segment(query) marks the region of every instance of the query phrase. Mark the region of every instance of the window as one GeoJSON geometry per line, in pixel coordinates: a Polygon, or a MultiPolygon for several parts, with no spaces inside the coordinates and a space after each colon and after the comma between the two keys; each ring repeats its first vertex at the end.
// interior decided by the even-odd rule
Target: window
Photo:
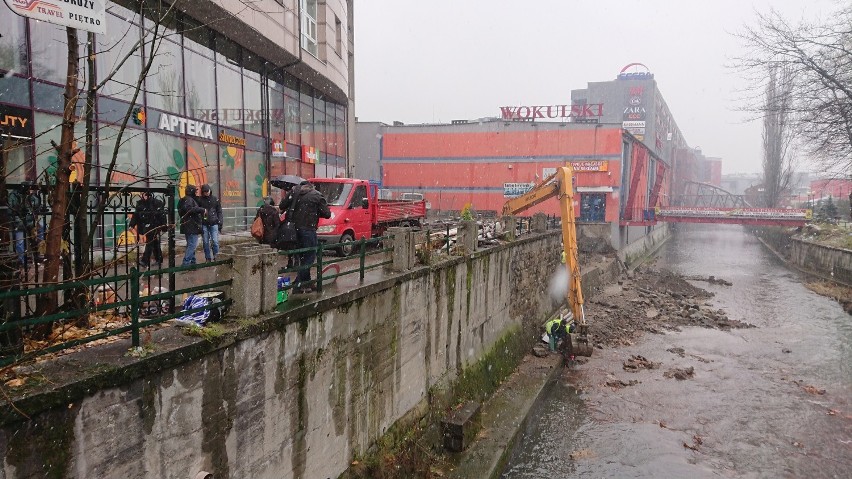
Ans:
{"type": "MultiPolygon", "coordinates": [[[[186,181],[199,187],[204,184],[210,184],[213,192],[218,192],[218,186],[219,172],[217,167],[219,164],[219,149],[216,144],[209,143],[195,140],[187,140],[187,161],[186,170],[187,174],[186,181]]],[[[181,190],[185,183],[182,178],[180,184],[181,190]]],[[[226,148],[222,148],[223,152],[226,148]]],[[[224,158],[222,162],[224,165],[224,158]]]]}
{"type": "MultiPolygon", "coordinates": [[[[25,34],[25,19],[10,11],[4,2],[0,7],[0,22],[3,26],[2,37],[0,37],[0,70],[3,70],[22,75],[27,75],[27,44],[25,34]]],[[[0,92],[2,92],[2,87],[0,87],[0,92]]]]}
{"type": "Polygon", "coordinates": [[[318,15],[317,0],[301,0],[301,12],[302,30],[301,47],[317,58],[318,57],[317,22],[318,15]]]}
{"type": "Polygon", "coordinates": [[[353,185],[350,183],[318,182],[313,185],[326,199],[329,206],[343,206],[348,198],[353,185]]]}
{"type": "Polygon", "coordinates": [[[242,130],[243,126],[242,83],[242,76],[239,71],[217,63],[218,97],[218,124],[242,130]]]}
{"type": "Polygon", "coordinates": [[[6,76],[0,75],[0,102],[24,106],[30,106],[29,86],[27,80],[23,78],[15,76],[6,76]]]}
{"type": "MultiPolygon", "coordinates": [[[[136,17],[124,18],[107,13],[106,20],[107,35],[97,35],[97,50],[96,63],[99,82],[112,74],[112,79],[106,83],[99,93],[130,101],[132,97],[142,69],[141,62],[141,53],[139,49],[133,50],[140,37],[140,28],[130,21],[136,17]],[[128,59],[124,60],[130,52],[134,51],[128,59]]],[[[136,100],[141,104],[141,96],[136,100]]],[[[120,9],[129,14],[124,8],[120,9]]]]}
{"type": "MultiPolygon", "coordinates": [[[[31,20],[30,25],[31,53],[33,76],[38,79],[47,80],[62,85],[66,83],[68,45],[66,32],[65,28],[39,21],[31,20]]],[[[79,58],[85,58],[85,50],[86,36],[85,32],[78,32],[79,58]]],[[[87,77],[85,73],[85,61],[80,61],[80,84],[87,77]]]]}
{"type": "Polygon", "coordinates": [[[186,160],[184,140],[180,137],[157,133],[150,131],[148,133],[148,157],[150,180],[151,186],[163,186],[170,182],[176,184],[180,181],[181,172],[185,170],[186,164],[186,160]]]}
{"type": "MultiPolygon", "coordinates": [[[[141,130],[126,129],[122,134],[120,146],[115,157],[116,161],[111,177],[111,183],[117,185],[138,185],[140,180],[144,181],[148,175],[146,168],[147,162],[141,160],[145,158],[146,143],[145,138],[145,132],[141,130]]],[[[98,131],[98,142],[100,178],[105,179],[113,156],[116,141],[118,137],[119,129],[111,126],[101,125],[98,131]]]]}
{"type": "Polygon", "coordinates": [[[153,60],[146,79],[147,99],[148,107],[160,109],[181,115],[183,114],[184,90],[182,56],[182,50],[179,44],[169,41],[162,41],[153,60]]]}
{"type": "Polygon", "coordinates": [[[335,15],[335,50],[338,55],[342,57],[343,53],[343,49],[342,47],[343,43],[343,39],[342,24],[341,20],[335,15]]]}
{"type": "Polygon", "coordinates": [[[362,201],[367,198],[367,193],[365,185],[360,185],[355,188],[349,207],[352,208],[360,208],[362,205],[362,201]]]}
{"type": "Polygon", "coordinates": [[[188,115],[195,118],[204,118],[203,111],[197,110],[206,110],[208,114],[216,110],[216,87],[214,71],[216,65],[212,60],[190,50],[184,50],[185,56],[185,74],[186,96],[188,115]]]}
{"type": "Polygon", "coordinates": [[[224,211],[224,227],[230,229],[237,228],[241,229],[245,227],[245,203],[246,193],[245,182],[246,150],[236,147],[223,145],[221,149],[221,155],[219,159],[219,171],[222,183],[220,200],[224,211]]]}

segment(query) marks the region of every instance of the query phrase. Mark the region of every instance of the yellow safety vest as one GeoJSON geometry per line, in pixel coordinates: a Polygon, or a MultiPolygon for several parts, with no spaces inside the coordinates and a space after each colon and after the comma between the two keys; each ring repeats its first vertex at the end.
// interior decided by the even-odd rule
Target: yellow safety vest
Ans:
{"type": "MultiPolygon", "coordinates": [[[[545,326],[547,334],[550,335],[552,334],[552,330],[555,324],[558,327],[560,320],[558,317],[547,322],[545,326]]],[[[568,331],[568,327],[566,324],[566,332],[568,331]]]]}

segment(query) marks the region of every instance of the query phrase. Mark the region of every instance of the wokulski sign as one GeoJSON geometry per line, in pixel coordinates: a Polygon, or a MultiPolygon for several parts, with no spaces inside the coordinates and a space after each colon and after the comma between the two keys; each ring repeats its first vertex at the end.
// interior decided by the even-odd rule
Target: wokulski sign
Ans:
{"type": "Polygon", "coordinates": [[[559,105],[537,106],[508,106],[500,107],[502,120],[534,120],[540,118],[558,119],[579,118],[599,118],[603,116],[603,103],[596,104],[559,105]]]}
{"type": "Polygon", "coordinates": [[[5,0],[6,5],[16,14],[46,22],[100,34],[106,34],[105,25],[105,0],[5,0]]]}

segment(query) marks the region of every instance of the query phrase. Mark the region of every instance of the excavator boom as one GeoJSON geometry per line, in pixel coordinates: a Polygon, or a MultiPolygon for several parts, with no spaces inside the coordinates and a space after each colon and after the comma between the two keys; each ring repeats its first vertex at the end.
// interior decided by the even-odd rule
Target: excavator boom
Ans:
{"type": "Polygon", "coordinates": [[[558,168],[554,174],[525,194],[506,202],[503,208],[503,215],[514,215],[522,212],[553,197],[557,197],[560,203],[560,209],[562,229],[562,241],[566,260],[565,264],[569,280],[567,299],[573,315],[578,334],[571,337],[571,347],[573,354],[590,356],[592,351],[587,338],[588,327],[585,320],[584,305],[578,254],[574,205],[573,178],[573,168],[568,165],[558,168]]]}

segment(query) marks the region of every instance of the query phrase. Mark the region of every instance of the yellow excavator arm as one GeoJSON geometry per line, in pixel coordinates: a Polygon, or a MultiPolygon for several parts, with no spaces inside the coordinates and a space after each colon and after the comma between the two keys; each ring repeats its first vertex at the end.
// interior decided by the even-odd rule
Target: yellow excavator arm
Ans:
{"type": "Polygon", "coordinates": [[[579,265],[574,205],[573,178],[573,168],[569,165],[558,168],[555,174],[549,177],[525,194],[506,202],[502,210],[503,215],[515,215],[556,196],[560,202],[560,208],[562,231],[562,241],[566,260],[565,265],[569,276],[569,284],[567,297],[580,338],[572,340],[574,352],[579,355],[591,356],[591,349],[588,344],[586,319],[584,312],[584,302],[581,284],[581,274],[579,265]]]}

